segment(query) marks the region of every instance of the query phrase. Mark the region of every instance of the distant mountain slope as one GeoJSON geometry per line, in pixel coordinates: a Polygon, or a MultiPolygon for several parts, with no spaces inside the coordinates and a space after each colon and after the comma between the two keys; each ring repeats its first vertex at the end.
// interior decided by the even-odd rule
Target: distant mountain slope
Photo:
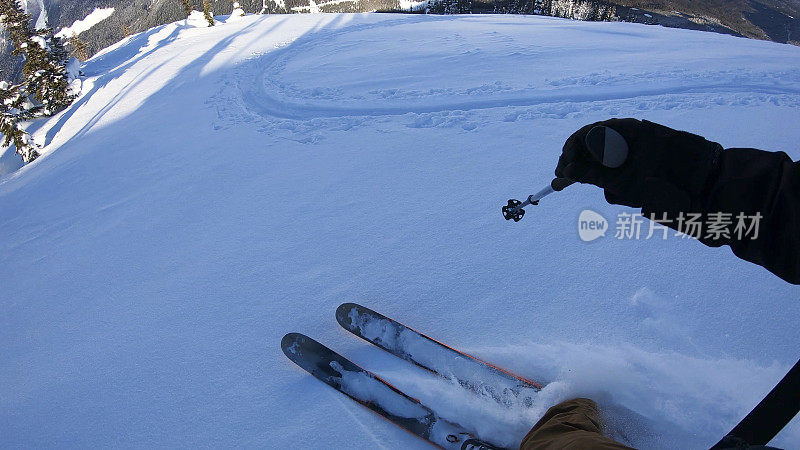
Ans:
{"type": "MultiPolygon", "coordinates": [[[[98,7],[106,7],[111,4],[124,2],[116,0],[109,1],[104,0],[28,0],[26,11],[31,15],[34,22],[40,17],[42,8],[44,6],[47,23],[57,29],[69,26],[76,20],[82,19],[98,7]]],[[[22,62],[21,58],[12,56],[10,43],[3,37],[0,52],[0,68],[4,79],[14,78],[21,68],[22,62]]],[[[110,40],[107,45],[114,42],[110,40]]]]}
{"type": "MultiPolygon", "coordinates": [[[[34,20],[39,16],[40,4],[44,6],[49,24],[57,30],[71,26],[75,21],[83,19],[97,8],[115,8],[114,13],[107,19],[80,34],[80,38],[86,43],[90,55],[124,38],[126,28],[132,33],[137,33],[156,26],[176,21],[184,17],[183,7],[178,0],[27,0],[34,20]]],[[[5,79],[19,73],[22,61],[17,57],[10,55],[10,47],[4,39],[0,53],[0,68],[5,79]]],[[[228,14],[232,8],[229,0],[211,0],[213,11],[217,14],[228,14]]],[[[247,12],[259,12],[262,8],[262,0],[240,0],[239,2],[247,12]]]]}
{"type": "MultiPolygon", "coordinates": [[[[800,0],[605,0],[608,4],[617,6],[617,13],[621,20],[717,32],[798,45],[800,40],[800,0]]],[[[116,8],[112,16],[79,35],[91,55],[123,38],[127,31],[134,33],[183,18],[184,12],[179,0],[28,0],[29,9],[36,20],[43,5],[50,25],[57,29],[68,27],[77,20],[83,19],[96,8],[116,8]]],[[[265,11],[270,13],[301,12],[352,12],[406,10],[413,2],[402,0],[340,0],[316,1],[312,8],[309,0],[240,0],[241,7],[250,14],[265,11]]],[[[521,6],[534,0],[472,0],[471,9],[473,13],[526,12],[532,10],[521,6]]],[[[0,68],[3,78],[15,78],[21,67],[21,59],[10,55],[10,47],[5,43],[0,50],[0,68]]],[[[232,8],[230,0],[210,0],[214,14],[228,14],[232,8]]],[[[200,0],[195,0],[196,8],[200,9],[200,0]]]]}
{"type": "MultiPolygon", "coordinates": [[[[800,47],[709,33],[625,23],[593,23],[515,15],[294,14],[238,18],[210,29],[172,23],[135,34],[100,52],[85,65],[84,91],[74,104],[30,130],[43,156],[0,180],[0,439],[2,448],[105,448],[430,449],[426,444],[337,393],[288,361],[278,346],[286,331],[306,332],[488,440],[515,446],[551,404],[570,397],[589,396],[637,420],[617,420],[634,447],[644,449],[707,449],[762,398],[796,360],[800,331],[800,289],[723,249],[661,232],[640,221],[635,237],[617,236],[634,210],[606,203],[602,190],[579,184],[546,199],[518,225],[504,221],[499,208],[510,198],[528,194],[550,180],[565,139],[582,125],[613,116],[636,116],[703,135],[726,146],[755,146],[800,157],[800,47]],[[341,331],[333,315],[338,305],[354,299],[461,349],[528,378],[548,383],[531,405],[499,406],[341,331]],[[585,207],[609,219],[609,235],[587,244],[579,239],[577,218],[585,207]]],[[[800,440],[800,416],[773,444],[794,449],[800,440]]]]}
{"type": "MultiPolygon", "coordinates": [[[[660,14],[666,17],[660,23],[670,25],[672,21],[678,27],[682,19],[701,25],[721,25],[743,36],[753,38],[800,45],[800,0],[704,0],[700,1],[688,0],[613,0],[613,3],[626,7],[632,7],[660,14]]],[[[641,17],[641,13],[634,16],[641,17]]]]}

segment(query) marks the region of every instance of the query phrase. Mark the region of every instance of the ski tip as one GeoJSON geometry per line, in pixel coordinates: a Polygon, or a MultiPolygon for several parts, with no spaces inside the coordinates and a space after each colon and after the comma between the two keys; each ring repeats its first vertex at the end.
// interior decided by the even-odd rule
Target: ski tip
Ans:
{"type": "Polygon", "coordinates": [[[344,303],[339,306],[336,311],[336,319],[339,324],[343,327],[348,330],[352,328],[352,322],[350,316],[353,309],[363,309],[363,307],[357,304],[347,302],[349,303],[344,303]]]}
{"type": "Polygon", "coordinates": [[[293,357],[297,352],[298,344],[301,344],[308,339],[306,336],[300,333],[291,332],[286,334],[281,340],[281,348],[285,355],[291,359],[293,359],[293,357]]]}

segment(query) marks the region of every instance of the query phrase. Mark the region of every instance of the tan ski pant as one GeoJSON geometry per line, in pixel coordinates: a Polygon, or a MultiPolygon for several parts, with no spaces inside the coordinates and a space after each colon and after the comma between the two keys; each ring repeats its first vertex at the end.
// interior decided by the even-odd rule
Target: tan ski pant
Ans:
{"type": "Polygon", "coordinates": [[[598,407],[594,401],[584,398],[579,398],[560,403],[550,408],[525,437],[520,446],[520,450],[590,449],[613,450],[626,449],[630,448],[603,436],[598,407]]]}

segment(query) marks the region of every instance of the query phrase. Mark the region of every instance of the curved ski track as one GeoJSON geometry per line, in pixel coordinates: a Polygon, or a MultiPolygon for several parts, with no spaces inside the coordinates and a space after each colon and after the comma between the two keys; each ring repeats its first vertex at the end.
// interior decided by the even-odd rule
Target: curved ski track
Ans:
{"type": "MultiPolygon", "coordinates": [[[[254,114],[267,119],[302,120],[353,117],[363,118],[412,114],[463,112],[509,107],[534,107],[546,105],[598,102],[613,102],[648,98],[665,109],[670,109],[685,103],[696,108],[704,103],[710,105],[721,102],[718,96],[734,94],[746,95],[795,96],[800,95],[800,77],[796,74],[710,72],[705,74],[691,73],[692,83],[679,77],[669,78],[669,74],[655,73],[616,76],[583,84],[587,77],[557,80],[547,84],[557,88],[545,89],[530,88],[507,91],[502,94],[482,98],[478,95],[470,95],[470,89],[435,100],[436,94],[429,96],[412,91],[405,99],[401,98],[391,104],[380,104],[380,99],[369,100],[373,105],[347,105],[348,98],[334,99],[309,98],[307,102],[290,100],[288,95],[281,95],[283,90],[274,80],[279,79],[289,60],[321,42],[328,42],[344,34],[372,29],[418,23],[405,19],[349,26],[334,30],[310,32],[285,46],[255,57],[236,71],[233,84],[236,88],[236,96],[247,114],[254,114]],[[687,94],[693,95],[682,100],[678,97],[687,94]],[[415,97],[428,101],[415,103],[415,97]],[[714,96],[705,99],[698,95],[714,96]]],[[[638,109],[654,109],[640,104],[638,109]]],[[[789,101],[800,104],[800,97],[789,101]]],[[[226,116],[225,111],[220,111],[220,117],[226,116]]],[[[452,20],[451,16],[437,20],[452,20]]],[[[566,113],[577,110],[567,108],[566,113]]]]}

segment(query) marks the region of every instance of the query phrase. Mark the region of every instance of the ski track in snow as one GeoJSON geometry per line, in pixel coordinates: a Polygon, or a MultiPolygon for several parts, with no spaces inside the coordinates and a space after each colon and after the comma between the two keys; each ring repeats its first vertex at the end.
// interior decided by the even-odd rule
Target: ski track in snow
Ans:
{"type": "MultiPolygon", "coordinates": [[[[39,160],[0,179],[0,307],[5,313],[0,342],[9,342],[0,355],[0,416],[11,446],[166,446],[370,448],[426,448],[423,444],[289,364],[277,344],[286,331],[305,332],[429,405],[443,417],[514,446],[552,403],[580,395],[597,399],[612,418],[612,429],[643,448],[701,448],[709,446],[758,402],[796,358],[799,290],[721,249],[711,249],[686,240],[619,242],[609,237],[588,245],[578,241],[574,222],[580,209],[592,208],[612,220],[621,209],[607,205],[599,191],[578,185],[543,202],[518,225],[503,222],[498,207],[549,180],[565,137],[584,124],[614,116],[635,116],[700,133],[729,146],[756,146],[800,156],[800,48],[713,34],[621,23],[582,23],[550,18],[513,16],[329,15],[249,16],[201,29],[182,21],[130,36],[89,60],[83,95],[72,107],[30,130],[45,147],[39,160]],[[546,385],[530,407],[504,407],[414,367],[338,330],[333,315],[337,305],[354,300],[464,351],[546,385]]],[[[800,421],[795,420],[774,443],[790,447],[800,440],[800,421]]]]}
{"type": "MultiPolygon", "coordinates": [[[[367,31],[383,32],[394,27],[409,27],[409,20],[388,21],[348,26],[332,30],[309,33],[285,46],[256,57],[237,71],[235,83],[238,89],[236,103],[242,104],[243,114],[253,113],[266,119],[290,119],[299,120],[347,118],[358,121],[383,116],[412,115],[463,116],[475,111],[499,108],[514,108],[523,112],[504,116],[504,121],[514,121],[523,116],[541,115],[566,117],[570,113],[586,108],[608,111],[612,114],[631,109],[642,111],[657,109],[692,108],[725,104],[745,104],[770,101],[791,105],[800,105],[800,71],[775,72],[724,70],[692,72],[686,70],[650,71],[619,75],[593,72],[584,76],[545,80],[544,87],[515,88],[503,85],[500,81],[459,89],[434,89],[427,91],[409,91],[396,88],[370,91],[371,98],[361,95],[348,97],[337,93],[335,88],[302,89],[287,80],[286,68],[294,59],[323,44],[329,45],[340,38],[367,31]],[[365,107],[364,103],[375,105],[365,107]]],[[[421,127],[432,126],[435,121],[450,126],[461,124],[467,129],[472,129],[466,120],[430,121],[424,119],[409,125],[421,127]]],[[[230,108],[231,98],[223,93],[224,89],[218,95],[224,108],[230,108]]],[[[509,56],[519,55],[523,48],[515,48],[509,56]]],[[[341,125],[341,121],[335,120],[331,124],[341,125]]],[[[232,118],[239,120],[242,116],[238,114],[232,118]]],[[[450,18],[438,19],[447,23],[450,18]]]]}

